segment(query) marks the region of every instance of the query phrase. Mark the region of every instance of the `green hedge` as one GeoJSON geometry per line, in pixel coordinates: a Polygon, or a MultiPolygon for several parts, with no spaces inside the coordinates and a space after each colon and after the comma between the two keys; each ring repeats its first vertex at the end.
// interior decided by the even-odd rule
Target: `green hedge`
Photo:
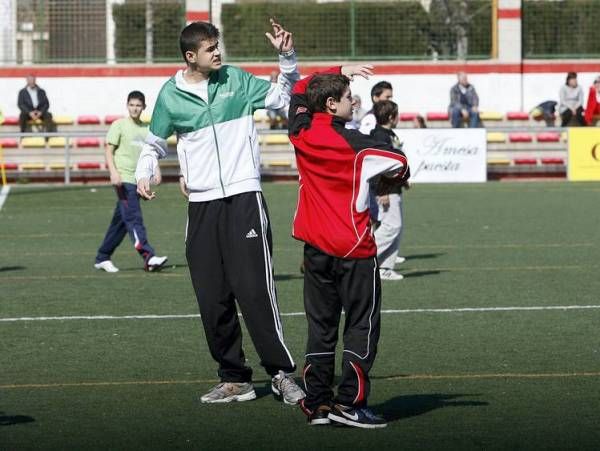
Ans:
{"type": "Polygon", "coordinates": [[[223,4],[221,16],[224,40],[228,56],[234,58],[272,58],[273,51],[269,42],[265,39],[264,34],[268,29],[268,18],[274,16],[289,30],[293,32],[296,47],[304,58],[344,58],[374,55],[389,55],[393,48],[394,53],[409,56],[420,56],[425,52],[427,47],[424,30],[427,19],[427,14],[418,1],[398,3],[392,7],[389,3],[356,3],[355,18],[356,30],[354,41],[351,35],[351,3],[305,3],[301,4],[277,3],[223,4]],[[371,20],[375,13],[380,20],[371,20]]]}
{"type": "Polygon", "coordinates": [[[523,51],[526,58],[590,57],[598,57],[600,53],[600,42],[598,38],[597,31],[600,26],[600,0],[569,0],[558,2],[545,2],[526,0],[523,4],[523,51]]]}
{"type": "MultiPolygon", "coordinates": [[[[492,3],[488,0],[471,0],[466,3],[466,14],[467,18],[463,21],[456,17],[452,18],[465,28],[468,40],[468,56],[485,57],[491,56],[492,34],[492,3]]],[[[429,16],[429,42],[430,48],[435,50],[442,58],[450,58],[456,55],[456,45],[458,34],[455,25],[448,20],[449,16],[445,5],[449,4],[454,11],[462,0],[447,0],[439,1],[432,0],[429,16]]]]}
{"type": "MultiPolygon", "coordinates": [[[[145,29],[146,25],[145,14],[146,8],[144,3],[136,2],[128,2],[113,5],[113,16],[115,23],[115,53],[117,61],[121,62],[145,60],[146,48],[146,42],[145,29]]],[[[153,61],[171,61],[180,59],[180,53],[178,45],[180,32],[185,25],[185,6],[183,0],[170,3],[158,2],[152,2],[153,20],[153,61]]]]}
{"type": "MultiPolygon", "coordinates": [[[[351,2],[337,3],[258,2],[222,5],[222,32],[229,59],[258,60],[273,57],[273,50],[263,34],[269,30],[268,18],[274,16],[294,33],[296,45],[303,59],[367,59],[373,57],[381,59],[429,59],[434,51],[442,60],[456,57],[456,28],[449,24],[443,5],[452,5],[460,0],[432,0],[431,13],[427,12],[417,0],[392,2],[355,2],[353,12],[351,2]]],[[[600,57],[600,43],[596,36],[596,30],[600,24],[600,0],[573,0],[555,1],[523,0],[523,51],[526,58],[581,57],[600,57]]],[[[113,15],[116,25],[116,55],[118,61],[143,61],[145,57],[145,3],[131,0],[113,6],[113,15]]],[[[185,24],[185,6],[183,0],[176,0],[171,3],[159,1],[153,3],[154,17],[154,61],[175,61],[180,59],[178,44],[179,33],[185,24]]],[[[491,52],[491,0],[468,0],[466,13],[471,19],[465,23],[468,39],[468,54],[470,58],[488,58],[491,52]]]]}
{"type": "MultiPolygon", "coordinates": [[[[433,18],[417,0],[392,2],[354,2],[354,12],[352,2],[334,3],[287,3],[265,2],[222,5],[222,30],[228,57],[235,59],[253,59],[272,58],[273,52],[264,35],[268,28],[268,18],[274,16],[293,33],[297,48],[304,59],[322,59],[331,58],[346,59],[375,57],[379,58],[410,59],[429,58],[434,49],[443,58],[454,58],[456,46],[448,45],[448,51],[439,51],[435,43],[441,39],[453,42],[456,38],[444,23],[444,17],[433,18]],[[352,16],[355,24],[352,28],[352,16]]],[[[469,55],[488,56],[491,50],[491,0],[473,0],[468,2],[468,13],[474,17],[466,29],[469,40],[469,55]]]]}

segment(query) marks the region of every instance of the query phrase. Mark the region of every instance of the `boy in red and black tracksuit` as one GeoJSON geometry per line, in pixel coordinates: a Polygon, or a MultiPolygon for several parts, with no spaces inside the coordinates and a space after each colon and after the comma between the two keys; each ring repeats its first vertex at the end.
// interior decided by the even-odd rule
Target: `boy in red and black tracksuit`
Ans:
{"type": "Polygon", "coordinates": [[[333,421],[359,427],[385,427],[385,421],[366,408],[370,385],[368,375],[375,358],[380,331],[380,309],[381,291],[375,243],[371,229],[368,207],[369,180],[381,174],[396,180],[406,180],[409,175],[406,157],[392,147],[354,130],[345,129],[345,123],[352,118],[352,100],[347,75],[370,75],[369,66],[346,66],[331,69],[298,82],[294,89],[289,111],[290,139],[295,148],[299,178],[298,203],[293,225],[293,237],[304,242],[304,301],[308,324],[308,337],[304,379],[307,396],[301,405],[311,424],[326,424],[333,421]],[[334,378],[335,351],[342,308],[345,313],[342,377],[335,397],[332,389],[334,378]]]}

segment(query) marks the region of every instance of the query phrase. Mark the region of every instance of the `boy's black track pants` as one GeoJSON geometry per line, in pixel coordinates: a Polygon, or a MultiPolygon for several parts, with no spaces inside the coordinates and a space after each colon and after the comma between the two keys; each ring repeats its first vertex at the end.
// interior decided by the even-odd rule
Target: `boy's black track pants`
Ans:
{"type": "Polygon", "coordinates": [[[266,205],[261,192],[248,192],[221,199],[204,202],[190,202],[188,209],[188,225],[186,243],[186,254],[192,281],[200,311],[210,353],[219,365],[218,375],[223,382],[251,382],[252,371],[246,364],[242,344],[242,334],[236,306],[236,299],[262,365],[271,376],[281,370],[292,373],[295,369],[295,364],[284,342],[273,275],[271,230],[266,205]]]}
{"type": "Polygon", "coordinates": [[[381,286],[376,258],[346,260],[330,256],[305,243],[304,254],[304,301],[308,324],[308,338],[305,364],[303,373],[306,392],[304,407],[309,410],[332,401],[347,406],[365,406],[370,389],[369,372],[375,359],[380,332],[381,286]],[[335,371],[335,351],[338,338],[338,328],[343,308],[345,315],[343,338],[344,348],[342,359],[342,373],[336,398],[332,390],[335,371]]]}

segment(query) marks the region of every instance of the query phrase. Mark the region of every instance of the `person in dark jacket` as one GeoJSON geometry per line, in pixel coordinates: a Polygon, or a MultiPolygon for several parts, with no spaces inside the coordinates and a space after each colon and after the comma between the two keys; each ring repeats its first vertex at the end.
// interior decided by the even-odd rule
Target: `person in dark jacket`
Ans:
{"type": "Polygon", "coordinates": [[[23,133],[29,130],[30,121],[41,120],[45,131],[52,132],[56,130],[49,108],[49,101],[47,97],[46,92],[37,85],[35,76],[29,75],[27,78],[27,85],[18,92],[18,106],[21,112],[19,119],[20,130],[23,133]]]}
{"type": "Polygon", "coordinates": [[[541,103],[532,109],[530,113],[531,116],[534,120],[539,121],[544,120],[547,127],[555,127],[555,122],[556,114],[555,114],[557,103],[556,101],[549,100],[541,103]]]}
{"type": "Polygon", "coordinates": [[[457,128],[461,128],[464,120],[468,120],[469,128],[476,128],[481,126],[479,112],[479,98],[475,89],[468,81],[467,73],[462,72],[457,73],[458,82],[450,89],[450,97],[449,114],[451,119],[452,127],[457,128]]]}
{"type": "MultiPolygon", "coordinates": [[[[377,254],[380,270],[380,277],[384,280],[402,280],[403,276],[394,270],[395,265],[404,262],[405,258],[399,255],[399,247],[403,226],[402,195],[402,187],[408,187],[408,182],[398,183],[390,183],[386,177],[380,177],[373,182],[378,208],[378,226],[374,234],[377,247],[377,254]]],[[[402,147],[400,140],[393,130],[397,126],[398,118],[398,105],[392,101],[387,100],[375,103],[373,110],[377,123],[376,127],[372,130],[370,136],[379,142],[385,143],[400,151],[402,147]]]]}

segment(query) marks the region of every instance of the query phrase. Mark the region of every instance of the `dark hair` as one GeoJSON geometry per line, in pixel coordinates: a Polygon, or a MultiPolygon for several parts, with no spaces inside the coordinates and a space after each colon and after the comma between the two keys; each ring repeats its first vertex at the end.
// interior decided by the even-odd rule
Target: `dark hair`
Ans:
{"type": "Polygon", "coordinates": [[[566,84],[568,85],[569,80],[578,78],[577,77],[577,73],[573,72],[569,72],[567,75],[566,80],[566,84]]]}
{"type": "Polygon", "coordinates": [[[192,22],[183,29],[181,33],[179,42],[180,44],[180,49],[185,62],[187,65],[186,52],[189,51],[197,51],[202,41],[219,38],[219,31],[213,24],[206,22],[192,22]]]}
{"type": "Polygon", "coordinates": [[[424,117],[420,115],[417,115],[415,118],[418,124],[418,128],[427,128],[427,126],[424,117]]]}
{"type": "Polygon", "coordinates": [[[145,98],[144,94],[140,91],[138,91],[137,90],[129,93],[127,97],[127,102],[128,104],[130,100],[135,99],[136,99],[141,101],[144,106],[145,104],[145,98]]]}
{"type": "Polygon", "coordinates": [[[340,101],[343,94],[349,86],[350,81],[345,75],[329,74],[315,75],[307,86],[307,100],[309,108],[312,112],[326,112],[326,102],[329,97],[333,97],[336,101],[340,101]]]}
{"type": "Polygon", "coordinates": [[[387,89],[392,90],[392,86],[389,82],[385,81],[382,81],[377,83],[372,87],[371,92],[371,100],[375,97],[379,97],[383,92],[383,91],[387,89]]]}
{"type": "Polygon", "coordinates": [[[376,102],[373,106],[373,113],[376,119],[377,124],[382,125],[387,124],[390,120],[398,115],[398,107],[396,103],[392,101],[387,100],[376,102]]]}

